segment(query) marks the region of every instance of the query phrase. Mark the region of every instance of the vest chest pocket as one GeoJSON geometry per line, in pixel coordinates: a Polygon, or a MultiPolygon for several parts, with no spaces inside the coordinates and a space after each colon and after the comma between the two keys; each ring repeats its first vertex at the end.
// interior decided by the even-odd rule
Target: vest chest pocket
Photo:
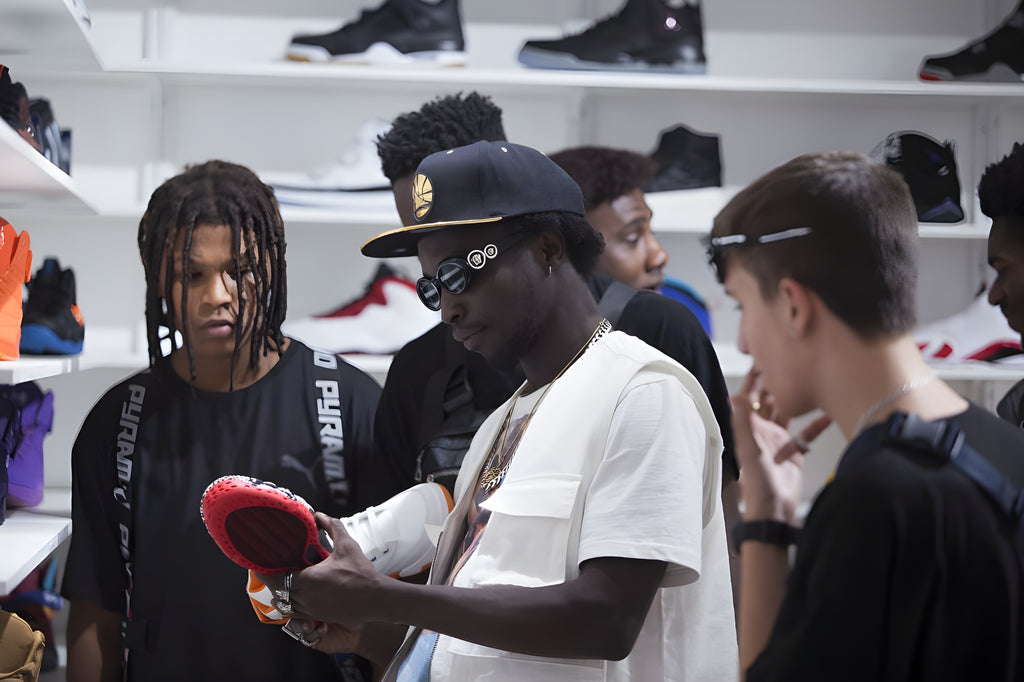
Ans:
{"type": "Polygon", "coordinates": [[[553,473],[506,479],[501,486],[481,507],[490,511],[490,518],[477,550],[460,572],[456,584],[466,586],[501,584],[537,586],[561,583],[566,580],[566,558],[582,476],[577,474],[553,473]]]}

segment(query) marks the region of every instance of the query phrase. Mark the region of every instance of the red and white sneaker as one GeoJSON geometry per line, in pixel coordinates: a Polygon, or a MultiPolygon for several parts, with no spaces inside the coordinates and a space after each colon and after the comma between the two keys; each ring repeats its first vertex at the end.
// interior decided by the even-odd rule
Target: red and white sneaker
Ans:
{"type": "MultiPolygon", "coordinates": [[[[239,565],[262,574],[275,574],[315,564],[328,556],[332,546],[329,536],[317,528],[313,510],[302,498],[283,487],[251,477],[234,475],[219,478],[208,486],[201,500],[201,515],[208,532],[227,557],[239,565]]],[[[454,503],[446,488],[436,483],[423,483],[403,491],[380,505],[341,520],[348,533],[359,545],[367,557],[381,573],[395,577],[414,575],[428,568],[433,558],[437,536],[454,503]]]]}
{"type": "Polygon", "coordinates": [[[283,333],[302,342],[311,347],[333,353],[391,354],[397,351],[409,341],[423,334],[440,322],[440,314],[426,308],[417,296],[415,283],[403,277],[385,264],[381,264],[362,296],[331,312],[310,317],[286,321],[282,326],[283,333]]]}
{"type": "Polygon", "coordinates": [[[982,293],[964,310],[949,317],[920,326],[912,334],[924,358],[928,361],[962,362],[971,361],[995,361],[1022,353],[1020,335],[1011,328],[999,308],[989,304],[986,293],[982,293]]]}
{"type": "Polygon", "coordinates": [[[329,549],[320,540],[321,535],[315,521],[313,508],[302,498],[286,488],[251,477],[234,475],[219,478],[210,484],[202,496],[201,505],[201,517],[215,543],[236,564],[263,574],[277,574],[315,564],[329,556],[329,549]]]}

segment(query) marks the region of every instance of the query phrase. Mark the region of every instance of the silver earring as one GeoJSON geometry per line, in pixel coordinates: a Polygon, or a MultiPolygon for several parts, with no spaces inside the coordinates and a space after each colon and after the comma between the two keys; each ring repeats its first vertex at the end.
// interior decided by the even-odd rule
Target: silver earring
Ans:
{"type": "Polygon", "coordinates": [[[549,265],[549,278],[552,274],[552,266],[549,265]]]}

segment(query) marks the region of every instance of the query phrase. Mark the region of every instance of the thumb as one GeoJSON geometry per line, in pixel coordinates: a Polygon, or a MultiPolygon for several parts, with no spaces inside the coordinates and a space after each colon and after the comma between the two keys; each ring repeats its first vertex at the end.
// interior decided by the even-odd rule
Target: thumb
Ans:
{"type": "Polygon", "coordinates": [[[352,540],[340,519],[329,516],[321,512],[317,512],[315,516],[318,526],[326,531],[331,541],[333,553],[344,554],[340,551],[340,546],[346,542],[352,540]]]}

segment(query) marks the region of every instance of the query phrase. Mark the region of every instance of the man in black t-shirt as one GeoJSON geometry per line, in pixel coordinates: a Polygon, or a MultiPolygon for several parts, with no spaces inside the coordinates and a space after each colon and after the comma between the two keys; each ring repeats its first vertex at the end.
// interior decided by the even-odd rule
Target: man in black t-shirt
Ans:
{"type": "MultiPolygon", "coordinates": [[[[445,325],[441,324],[409,343],[395,355],[383,390],[376,419],[378,456],[374,458],[371,496],[361,502],[376,504],[433,474],[442,482],[454,481],[454,471],[446,464],[458,463],[481,419],[504,402],[525,379],[519,367],[498,367],[454,341],[445,325]]],[[[391,182],[399,215],[404,225],[413,225],[412,178],[420,161],[430,154],[481,140],[505,140],[501,109],[484,96],[472,93],[444,97],[428,102],[417,111],[399,116],[377,143],[383,171],[391,182]]],[[[618,305],[616,328],[637,337],[678,361],[698,379],[712,406],[725,442],[723,482],[734,481],[738,473],[733,453],[728,394],[715,351],[700,322],[683,304],[652,292],[629,292],[618,305]]],[[[608,276],[593,274],[587,279],[590,290],[599,303],[613,282],[608,276]]]]}
{"type": "Polygon", "coordinates": [[[1018,680],[1022,677],[1024,553],[1017,516],[992,500],[979,483],[951,462],[938,445],[957,442],[938,438],[913,444],[886,436],[906,414],[925,421],[924,427],[959,433],[1008,489],[1024,485],[1024,433],[963,399],[937,377],[922,358],[913,339],[918,242],[916,210],[901,176],[859,154],[837,152],[800,156],[761,177],[733,198],[717,215],[708,245],[709,262],[741,311],[737,346],[753,358],[753,368],[733,402],[737,454],[742,470],[743,522],[736,532],[741,545],[740,657],[746,680],[1018,680]],[[832,419],[850,442],[833,477],[812,505],[800,537],[791,573],[787,548],[796,535],[791,525],[801,496],[800,464],[807,445],[832,419]],[[819,409],[828,416],[811,423],[794,439],[785,428],[789,419],[819,409]]]}
{"type": "MultiPolygon", "coordinates": [[[[988,241],[988,262],[996,272],[996,278],[989,288],[989,302],[1000,307],[1011,328],[1024,336],[1024,144],[1015,143],[1011,152],[998,162],[988,166],[982,176],[978,186],[978,195],[982,212],[992,220],[988,241]]],[[[998,414],[1012,423],[1024,428],[1024,379],[1008,392],[997,407],[998,414]]]]}
{"type": "Polygon", "coordinates": [[[342,662],[308,649],[254,618],[253,608],[241,594],[247,572],[225,558],[207,533],[200,516],[200,499],[207,485],[223,475],[243,474],[285,485],[317,508],[335,516],[351,515],[372,450],[373,415],[380,388],[373,379],[332,354],[316,351],[282,335],[286,293],[283,224],[271,189],[244,167],[213,160],[186,170],[157,188],[140,223],[138,239],[147,282],[146,307],[150,367],[113,387],[97,402],[84,421],[73,448],[73,534],[61,592],[71,601],[68,635],[68,679],[121,679],[124,664],[128,680],[362,680],[354,660],[342,662]]]}

